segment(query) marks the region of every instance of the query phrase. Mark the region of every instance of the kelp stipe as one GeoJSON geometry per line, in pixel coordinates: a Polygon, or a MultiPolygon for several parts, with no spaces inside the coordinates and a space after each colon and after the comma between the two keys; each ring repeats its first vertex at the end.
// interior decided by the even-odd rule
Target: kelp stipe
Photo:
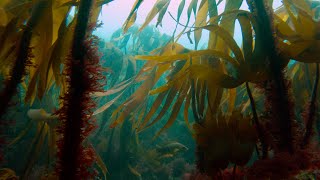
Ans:
{"type": "MultiPolygon", "coordinates": [[[[10,103],[13,97],[17,92],[18,85],[21,83],[22,79],[26,74],[26,68],[32,64],[30,60],[32,57],[30,45],[31,40],[32,36],[32,30],[37,24],[40,18],[43,11],[42,7],[47,5],[49,3],[45,0],[40,0],[34,7],[32,10],[31,16],[27,23],[22,35],[21,39],[19,40],[19,44],[17,50],[17,56],[14,63],[10,73],[10,77],[4,81],[4,89],[0,93],[0,125],[1,137],[4,126],[7,126],[7,124],[3,119],[3,117],[9,107],[11,106],[10,103]]],[[[0,148],[1,152],[5,143],[5,139],[2,137],[0,139],[1,144],[0,148]]],[[[0,162],[4,161],[3,160],[3,156],[0,151],[0,162]]]]}
{"type": "MultiPolygon", "coordinates": [[[[249,97],[251,108],[253,116],[253,120],[255,125],[256,131],[257,129],[257,134],[259,138],[262,148],[262,157],[263,159],[267,158],[268,152],[268,145],[266,141],[266,136],[263,128],[260,122],[259,121],[258,116],[254,99],[252,95],[250,87],[248,82],[246,82],[246,87],[247,93],[249,97]]],[[[259,150],[257,149],[256,148],[258,155],[259,157],[259,150]]]]}
{"type": "Polygon", "coordinates": [[[301,142],[301,147],[304,148],[310,143],[311,138],[314,134],[313,129],[313,125],[315,122],[316,118],[317,100],[317,93],[319,81],[319,63],[317,63],[316,66],[316,76],[315,78],[311,96],[310,99],[310,100],[307,104],[305,111],[303,113],[303,118],[306,125],[306,128],[302,143],[301,142]]]}
{"type": "Polygon", "coordinates": [[[33,29],[37,24],[42,14],[44,9],[43,7],[48,5],[49,2],[45,0],[40,0],[34,7],[32,10],[31,16],[27,23],[25,27],[21,38],[19,42],[17,53],[17,57],[11,70],[10,77],[4,82],[5,86],[0,95],[0,118],[2,117],[8,108],[11,100],[13,96],[17,93],[17,87],[21,82],[23,77],[26,73],[26,67],[32,64],[31,63],[30,60],[32,57],[30,46],[32,36],[33,32],[33,29]]]}
{"type": "Polygon", "coordinates": [[[268,12],[264,1],[258,0],[247,0],[250,10],[257,18],[259,26],[263,32],[261,36],[256,38],[261,38],[263,44],[261,44],[266,55],[267,61],[269,64],[269,68],[272,73],[272,80],[266,82],[266,86],[262,89],[269,88],[265,91],[266,97],[266,106],[269,106],[271,108],[265,107],[270,110],[272,117],[271,116],[272,121],[277,133],[275,134],[278,142],[276,142],[277,149],[280,151],[286,151],[293,152],[294,150],[292,131],[293,123],[293,103],[288,90],[289,83],[285,76],[283,70],[282,63],[287,61],[278,53],[276,46],[276,40],[273,34],[274,31],[273,26],[273,20],[268,12]]]}
{"type": "Polygon", "coordinates": [[[99,83],[102,77],[100,73],[99,61],[99,57],[97,53],[96,43],[96,39],[90,35],[91,31],[89,26],[90,12],[94,2],[93,0],[81,0],[80,3],[79,8],[71,52],[66,61],[66,70],[68,89],[63,98],[63,105],[57,112],[61,121],[61,125],[57,130],[62,136],[58,143],[58,156],[59,158],[56,170],[59,175],[60,179],[85,179],[92,178],[96,172],[90,171],[90,167],[94,161],[94,149],[87,147],[85,147],[84,142],[87,137],[95,127],[94,121],[92,119],[92,109],[94,109],[95,105],[94,101],[90,98],[90,93],[100,91],[101,86],[99,83]]]}

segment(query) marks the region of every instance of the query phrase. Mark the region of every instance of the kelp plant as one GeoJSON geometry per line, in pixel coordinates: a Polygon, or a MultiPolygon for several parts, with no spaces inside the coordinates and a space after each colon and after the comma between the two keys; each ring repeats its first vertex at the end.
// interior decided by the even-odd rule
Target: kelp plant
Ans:
{"type": "MultiPolygon", "coordinates": [[[[291,87],[291,83],[287,78],[286,69],[290,60],[306,63],[319,63],[319,19],[316,15],[317,9],[311,1],[284,0],[282,6],[274,12],[272,8],[273,1],[243,0],[225,1],[225,8],[222,14],[218,14],[218,6],[223,1],[207,0],[192,0],[187,10],[187,25],[180,24],[179,20],[187,1],[181,0],[176,18],[177,26],[181,25],[185,27],[177,36],[173,35],[171,40],[163,47],[153,51],[150,56],[136,55],[136,59],[148,60],[132,81],[126,82],[121,86],[109,91],[120,93],[113,101],[117,101],[122,95],[124,90],[137,82],[143,81],[138,89],[121,105],[112,114],[113,122],[110,127],[114,127],[125,121],[128,116],[138,116],[135,127],[140,132],[159,122],[170,108],[171,113],[163,128],[155,135],[158,136],[173,124],[182,106],[186,124],[191,128],[188,113],[191,108],[194,118],[193,133],[197,142],[198,172],[217,178],[226,175],[222,170],[234,163],[234,176],[254,178],[287,178],[292,177],[305,170],[317,169],[320,161],[316,155],[318,151],[311,141],[317,106],[317,90],[319,74],[317,69],[315,75],[315,81],[311,97],[304,114],[303,118],[306,122],[296,120],[291,87]],[[246,88],[251,105],[253,120],[246,114],[241,114],[236,107],[241,105],[240,95],[246,88]],[[265,106],[262,110],[256,106],[256,102],[250,90],[249,83],[253,83],[255,87],[260,89],[263,96],[259,101],[265,101],[265,106]],[[177,43],[181,36],[185,33],[191,41],[191,33],[194,34],[195,50],[190,50],[177,43]],[[203,30],[210,31],[207,49],[201,50],[196,50],[203,30]],[[235,22],[240,23],[242,39],[242,48],[234,39],[235,22]],[[249,161],[254,148],[261,157],[250,167],[243,167],[249,161]],[[160,87],[155,85],[163,75],[168,81],[160,87]],[[195,18],[194,26],[189,26],[190,18],[193,11],[195,18]],[[250,11],[240,10],[242,3],[247,3],[250,11]],[[146,103],[149,98],[153,100],[152,106],[148,108],[146,103]],[[242,166],[241,173],[235,170],[237,166],[242,166]],[[281,163],[281,168],[274,164],[281,163]],[[257,133],[251,133],[254,128],[257,133]]],[[[140,27],[139,32],[158,15],[157,24],[161,24],[162,19],[171,1],[167,0],[158,0],[148,15],[144,24],[140,27]]],[[[140,6],[143,1],[137,0],[134,5],[123,27],[125,33],[135,21],[140,6]]],[[[113,102],[109,102],[95,112],[101,112],[109,107],[113,102]]]]}
{"type": "MultiPolygon", "coordinates": [[[[101,69],[99,63],[100,56],[97,52],[97,37],[91,35],[96,26],[98,16],[102,5],[111,1],[99,1],[85,0],[81,1],[57,0],[16,1],[7,0],[0,3],[1,19],[0,33],[1,41],[0,55],[1,59],[1,76],[5,77],[4,87],[1,92],[1,121],[3,122],[4,114],[10,105],[20,83],[25,90],[25,103],[32,105],[36,97],[40,98],[52,88],[54,83],[60,90],[62,105],[52,118],[59,117],[58,127],[54,127],[58,134],[58,159],[56,164],[57,175],[62,179],[71,179],[86,178],[96,174],[88,167],[96,160],[93,149],[85,142],[88,135],[95,127],[92,115],[95,103],[91,98],[90,93],[100,91],[101,69]],[[75,17],[71,19],[69,12],[73,6],[77,9],[75,17]],[[61,75],[61,66],[64,70],[61,75]],[[70,23],[67,21],[72,19],[70,23]]],[[[43,110],[31,110],[30,118],[39,117],[35,119],[50,123],[43,119],[38,119],[44,117],[51,119],[43,110]]],[[[37,147],[41,147],[46,135],[42,130],[36,136],[37,147]]],[[[28,126],[22,136],[29,131],[28,126]]],[[[51,144],[48,148],[55,148],[51,144]]],[[[33,162],[35,157],[30,157],[33,162]]],[[[3,129],[5,124],[1,123],[3,129]]],[[[28,173],[23,176],[27,177],[28,173]]],[[[36,150],[40,148],[32,148],[36,150]]]]}

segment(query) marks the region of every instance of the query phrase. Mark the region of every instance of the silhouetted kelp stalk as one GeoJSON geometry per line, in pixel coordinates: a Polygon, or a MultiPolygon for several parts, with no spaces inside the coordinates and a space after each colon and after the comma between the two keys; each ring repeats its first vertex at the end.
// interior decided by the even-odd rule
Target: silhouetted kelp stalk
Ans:
{"type": "MultiPolygon", "coordinates": [[[[30,44],[33,32],[33,28],[36,26],[40,19],[44,9],[46,9],[42,7],[48,6],[49,1],[45,0],[39,0],[35,5],[32,10],[30,19],[27,22],[17,48],[16,55],[16,59],[11,70],[9,78],[5,80],[4,85],[4,89],[0,92],[0,128],[4,128],[6,124],[3,119],[3,117],[7,110],[10,106],[10,102],[15,94],[17,93],[17,86],[21,83],[22,79],[26,74],[26,67],[30,66],[31,62],[30,60],[33,56],[31,52],[30,44]]],[[[1,148],[3,147],[4,139],[1,139],[1,148]]],[[[2,161],[2,158],[0,158],[0,161],[2,161]]]]}
{"type": "Polygon", "coordinates": [[[269,68],[272,74],[272,80],[266,82],[267,86],[263,87],[265,91],[266,97],[266,107],[271,113],[271,121],[273,127],[276,133],[273,133],[273,136],[279,140],[276,143],[277,149],[281,151],[288,151],[292,153],[294,150],[292,131],[293,127],[293,105],[292,98],[290,97],[288,89],[290,85],[284,74],[283,70],[282,63],[286,61],[278,52],[276,46],[276,40],[273,34],[273,25],[270,13],[268,13],[265,5],[265,1],[261,0],[247,0],[249,7],[250,11],[255,15],[256,15],[259,28],[262,32],[260,37],[256,37],[261,39],[262,44],[261,45],[266,54],[267,62],[269,64],[269,68]]]}
{"type": "Polygon", "coordinates": [[[262,83],[262,87],[266,96],[266,110],[269,111],[270,117],[269,129],[270,129],[273,140],[269,142],[274,151],[273,157],[256,161],[252,166],[245,170],[247,179],[287,179],[292,177],[302,171],[306,171],[318,169],[319,165],[319,158],[317,150],[313,147],[306,149],[300,148],[304,146],[304,142],[307,145],[312,135],[312,125],[314,121],[315,101],[316,96],[318,76],[316,78],[312,96],[304,117],[307,125],[304,137],[300,137],[304,133],[300,133],[293,115],[293,111],[294,111],[292,99],[290,95],[290,82],[286,79],[284,71],[284,62],[288,61],[282,57],[277,51],[275,45],[276,40],[273,36],[271,19],[264,6],[264,2],[260,0],[247,0],[251,11],[256,15],[259,22],[259,28],[262,28],[263,32],[261,37],[256,37],[262,39],[263,44],[261,45],[265,51],[269,68],[272,74],[272,79],[262,83]]]}
{"type": "Polygon", "coordinates": [[[315,123],[317,104],[317,94],[319,79],[319,63],[317,63],[316,66],[316,76],[314,82],[312,93],[309,103],[308,103],[304,113],[303,114],[303,118],[306,124],[306,128],[302,144],[301,143],[302,148],[305,148],[310,142],[310,140],[313,134],[313,124],[315,123]]]}
{"type": "Polygon", "coordinates": [[[5,86],[3,90],[0,94],[0,118],[2,117],[8,108],[11,100],[13,96],[17,93],[17,88],[23,77],[26,73],[26,67],[31,64],[30,60],[32,57],[30,45],[31,39],[33,33],[33,29],[38,23],[45,6],[48,6],[48,1],[44,0],[40,0],[33,8],[32,11],[31,16],[27,23],[25,27],[17,49],[17,56],[15,61],[11,70],[10,77],[4,81],[5,86]]]}
{"type": "MultiPolygon", "coordinates": [[[[247,92],[250,102],[254,122],[257,132],[262,148],[262,157],[263,159],[267,157],[268,151],[268,144],[267,146],[265,135],[261,125],[259,121],[257,113],[256,108],[255,102],[250,89],[249,84],[250,83],[246,82],[246,88],[247,92]]],[[[259,152],[257,148],[257,152],[259,156],[259,152]]]]}
{"type": "Polygon", "coordinates": [[[81,0],[80,2],[74,34],[72,48],[69,56],[66,60],[66,67],[65,71],[68,86],[67,91],[63,96],[63,105],[57,112],[61,121],[61,125],[57,130],[62,136],[58,142],[58,156],[59,158],[56,170],[60,177],[60,179],[89,179],[96,173],[89,169],[95,159],[93,149],[83,145],[84,141],[95,127],[92,117],[95,104],[91,98],[90,93],[100,91],[102,87],[98,82],[102,79],[101,68],[99,65],[99,57],[97,53],[97,38],[90,35],[94,26],[89,25],[90,14],[94,1],[95,0],[81,0]]]}

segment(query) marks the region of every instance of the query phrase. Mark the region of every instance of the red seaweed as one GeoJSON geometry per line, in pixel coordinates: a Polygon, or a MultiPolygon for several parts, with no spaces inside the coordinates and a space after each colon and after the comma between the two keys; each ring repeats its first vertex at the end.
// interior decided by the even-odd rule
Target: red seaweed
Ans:
{"type": "Polygon", "coordinates": [[[97,52],[97,38],[89,34],[92,30],[89,26],[90,11],[92,6],[93,0],[81,0],[77,18],[78,20],[75,29],[72,48],[69,56],[66,61],[66,67],[65,71],[67,78],[68,89],[62,98],[63,100],[63,105],[57,112],[61,121],[61,124],[57,130],[62,136],[58,142],[58,156],[59,158],[56,170],[60,177],[60,179],[86,179],[94,177],[95,172],[89,168],[93,163],[95,159],[93,149],[84,145],[84,141],[95,128],[95,121],[92,119],[93,111],[96,105],[92,98],[90,97],[90,93],[100,91],[102,87],[99,82],[102,78],[101,69],[99,62],[100,57],[97,52]]]}
{"type": "Polygon", "coordinates": [[[269,109],[271,113],[272,118],[274,127],[277,127],[278,131],[275,135],[277,136],[278,141],[277,145],[279,150],[284,151],[288,151],[293,153],[294,149],[293,141],[294,141],[292,134],[293,134],[293,125],[294,121],[293,104],[292,99],[290,95],[289,90],[290,85],[287,79],[283,70],[283,66],[282,62],[287,62],[283,58],[279,53],[276,46],[276,39],[273,34],[272,16],[267,9],[265,5],[265,1],[257,0],[247,0],[251,12],[256,15],[260,29],[262,30],[261,35],[257,38],[261,38],[263,44],[261,44],[266,54],[266,61],[268,62],[272,75],[272,80],[266,82],[266,86],[264,86],[266,97],[267,104],[270,104],[269,109]]]}

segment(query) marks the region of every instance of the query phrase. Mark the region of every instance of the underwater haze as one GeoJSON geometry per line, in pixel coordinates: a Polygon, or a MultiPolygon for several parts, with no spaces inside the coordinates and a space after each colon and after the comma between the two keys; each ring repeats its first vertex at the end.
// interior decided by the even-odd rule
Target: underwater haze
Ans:
{"type": "Polygon", "coordinates": [[[320,111],[319,107],[320,19],[320,0],[314,0],[75,0],[0,0],[0,179],[54,179],[79,180],[95,179],[128,180],[217,180],[320,179],[320,111]]]}

